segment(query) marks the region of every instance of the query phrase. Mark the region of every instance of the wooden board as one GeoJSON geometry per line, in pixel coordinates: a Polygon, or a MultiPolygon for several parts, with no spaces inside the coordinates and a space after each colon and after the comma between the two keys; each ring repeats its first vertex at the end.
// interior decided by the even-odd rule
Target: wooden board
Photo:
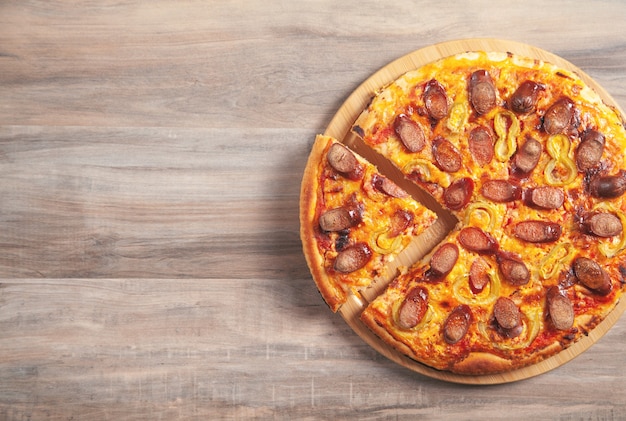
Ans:
{"type": "MultiPolygon", "coordinates": [[[[522,43],[493,39],[468,39],[441,43],[421,49],[395,60],[372,75],[353,92],[335,114],[324,134],[340,139],[361,154],[389,172],[395,171],[390,165],[363,147],[355,135],[350,132],[353,123],[367,105],[374,93],[406,72],[441,58],[468,51],[489,51],[508,52],[545,61],[574,72],[600,95],[605,102],[624,115],[616,101],[597,83],[581,70],[567,61],[547,51],[522,43]]],[[[585,337],[560,353],[537,364],[509,372],[479,376],[468,376],[435,370],[406,357],[388,346],[365,327],[359,319],[359,315],[369,300],[379,294],[385,286],[378,284],[370,291],[364,291],[363,297],[352,296],[341,308],[339,312],[353,330],[367,343],[386,357],[411,370],[433,378],[456,383],[471,384],[495,384],[511,382],[532,377],[556,368],[574,358],[583,352],[604,335],[617,321],[626,307],[626,303],[622,300],[608,317],[585,337]]],[[[413,245],[407,249],[408,257],[398,259],[400,263],[415,261],[437,245],[445,234],[450,231],[457,221],[439,207],[440,222],[431,233],[419,237],[419,243],[413,245]]],[[[437,207],[418,189],[413,191],[409,185],[402,185],[427,205],[437,207]]]]}

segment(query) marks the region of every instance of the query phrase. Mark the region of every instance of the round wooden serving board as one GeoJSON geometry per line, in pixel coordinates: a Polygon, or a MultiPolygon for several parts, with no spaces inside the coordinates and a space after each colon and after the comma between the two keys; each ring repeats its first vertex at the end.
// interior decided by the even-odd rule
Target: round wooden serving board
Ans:
{"type": "MultiPolygon", "coordinates": [[[[354,122],[378,90],[393,81],[406,72],[442,58],[469,51],[485,51],[510,52],[518,55],[542,60],[574,72],[600,95],[607,104],[613,107],[623,116],[623,112],[615,101],[600,85],[571,63],[553,54],[538,48],[521,43],[504,40],[490,39],[467,39],[446,42],[426,47],[395,60],[375,73],[357,88],[339,109],[326,129],[325,134],[341,140],[350,145],[355,136],[349,132],[354,122]]],[[[352,296],[338,311],[351,328],[367,343],[386,357],[411,370],[433,378],[456,383],[484,385],[512,382],[538,375],[560,366],[583,352],[604,335],[616,322],[626,307],[626,302],[621,301],[602,323],[575,344],[556,355],[534,365],[504,373],[480,376],[468,376],[435,370],[406,357],[388,346],[363,325],[359,318],[361,312],[368,303],[360,297],[352,296]]],[[[452,222],[448,220],[433,234],[420,237],[420,241],[431,243],[418,245],[418,253],[411,258],[419,257],[438,243],[451,227],[452,222]]]]}

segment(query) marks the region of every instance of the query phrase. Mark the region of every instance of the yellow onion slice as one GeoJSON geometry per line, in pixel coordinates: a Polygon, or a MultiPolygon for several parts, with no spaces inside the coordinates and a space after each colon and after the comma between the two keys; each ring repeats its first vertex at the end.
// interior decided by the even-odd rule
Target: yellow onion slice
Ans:
{"type": "Polygon", "coordinates": [[[489,280],[489,284],[480,293],[474,294],[471,290],[469,284],[469,274],[463,274],[456,279],[453,284],[453,295],[461,304],[474,304],[483,305],[490,304],[495,301],[500,295],[500,279],[496,272],[492,270],[488,270],[489,280]]]}
{"type": "Polygon", "coordinates": [[[494,204],[482,201],[476,201],[469,205],[466,210],[464,224],[466,226],[473,224],[469,223],[473,220],[479,222],[478,226],[490,232],[493,232],[497,223],[497,210],[494,204]],[[481,218],[479,214],[486,214],[488,218],[481,218]],[[482,220],[487,219],[487,222],[482,220]]]}
{"type": "Polygon", "coordinates": [[[624,228],[626,228],[626,215],[611,204],[603,202],[598,204],[592,209],[595,211],[607,211],[616,215],[620,220],[622,224],[623,230],[618,239],[613,238],[609,238],[601,240],[598,246],[599,251],[607,258],[612,258],[625,248],[626,248],[626,236],[624,232],[624,228]]]}
{"type": "Polygon", "coordinates": [[[544,170],[544,176],[548,185],[555,186],[564,186],[570,184],[577,177],[577,168],[575,163],[570,157],[571,142],[567,136],[563,134],[558,134],[549,137],[546,144],[546,148],[548,153],[552,159],[549,161],[544,170]]]}
{"type": "Polygon", "coordinates": [[[507,110],[496,113],[494,120],[494,127],[497,137],[494,147],[495,157],[501,162],[507,162],[517,150],[517,137],[520,132],[520,126],[519,121],[513,113],[507,110]]]}
{"type": "Polygon", "coordinates": [[[387,255],[385,254],[397,253],[401,251],[403,247],[402,240],[402,236],[398,235],[394,237],[389,237],[389,227],[384,227],[375,231],[370,235],[370,239],[369,243],[373,251],[380,254],[387,255]]]}
{"type": "Polygon", "coordinates": [[[459,133],[466,124],[468,116],[468,105],[464,102],[459,102],[454,104],[451,108],[449,116],[446,125],[447,128],[454,133],[459,133]]]}
{"type": "Polygon", "coordinates": [[[539,274],[542,279],[545,280],[552,278],[557,275],[558,271],[568,266],[575,253],[575,251],[571,243],[561,243],[552,248],[550,252],[541,260],[539,268],[539,274]]]}
{"type": "Polygon", "coordinates": [[[426,159],[421,158],[417,158],[410,161],[404,166],[402,170],[404,174],[409,174],[413,172],[416,172],[420,174],[420,179],[425,182],[430,182],[434,181],[432,177],[433,171],[437,171],[437,168],[430,162],[426,159]]]}

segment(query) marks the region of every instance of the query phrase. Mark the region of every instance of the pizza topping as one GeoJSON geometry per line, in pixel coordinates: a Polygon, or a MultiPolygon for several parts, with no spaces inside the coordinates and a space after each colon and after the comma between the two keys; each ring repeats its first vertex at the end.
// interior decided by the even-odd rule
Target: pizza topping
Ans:
{"type": "Polygon", "coordinates": [[[521,197],[521,188],[517,185],[507,180],[496,179],[498,180],[488,180],[484,182],[481,191],[482,195],[486,198],[495,202],[509,202],[517,200],[521,197]]]}
{"type": "Polygon", "coordinates": [[[527,221],[524,221],[517,224],[514,229],[514,235],[521,240],[534,243],[539,243],[554,242],[560,238],[562,231],[561,225],[557,223],[537,220],[531,220],[527,221]]]}
{"type": "Polygon", "coordinates": [[[372,182],[375,189],[388,195],[393,197],[402,198],[409,196],[407,192],[401,188],[396,184],[386,177],[376,174],[372,178],[372,182]]]}
{"type": "Polygon", "coordinates": [[[525,195],[525,201],[531,205],[543,209],[558,209],[563,205],[565,197],[562,189],[554,186],[542,186],[534,188],[528,190],[525,195]]]}
{"type": "Polygon", "coordinates": [[[527,80],[522,83],[512,95],[509,102],[511,109],[515,112],[521,114],[526,114],[534,111],[538,100],[538,94],[540,91],[545,90],[544,86],[535,82],[530,80],[527,80]]]}
{"type": "Polygon", "coordinates": [[[496,255],[497,264],[503,277],[510,285],[519,286],[527,284],[530,279],[530,272],[519,256],[509,252],[501,252],[496,255]]]}
{"type": "Polygon", "coordinates": [[[408,228],[411,223],[412,223],[414,218],[414,214],[406,210],[402,209],[397,209],[391,216],[391,226],[389,232],[390,237],[395,237],[408,228]]]}
{"type": "Polygon", "coordinates": [[[343,145],[335,142],[330,148],[327,154],[327,159],[330,166],[338,172],[344,174],[350,178],[360,178],[360,166],[355,156],[348,148],[343,145]]]}
{"type": "Polygon", "coordinates": [[[475,295],[483,291],[483,290],[490,281],[490,277],[488,272],[489,266],[483,258],[479,257],[472,262],[470,269],[469,276],[469,285],[471,290],[475,295]]]}
{"type": "Polygon", "coordinates": [[[455,308],[446,319],[443,326],[443,337],[446,342],[451,345],[455,344],[461,340],[467,334],[471,319],[471,311],[469,306],[463,304],[455,308]]]}
{"type": "Polygon", "coordinates": [[[334,265],[335,270],[342,273],[351,273],[363,267],[368,262],[372,255],[372,252],[368,245],[364,243],[358,243],[346,248],[337,255],[334,265]]]}
{"type": "Polygon", "coordinates": [[[615,175],[608,175],[603,176],[597,175],[591,178],[589,185],[589,190],[592,196],[600,198],[615,198],[621,196],[626,190],[626,171],[621,170],[615,175]]]}
{"type": "Polygon", "coordinates": [[[478,114],[487,114],[496,104],[496,91],[492,80],[489,74],[486,70],[477,70],[471,75],[469,83],[469,91],[470,101],[478,114]]]}
{"type": "Polygon", "coordinates": [[[413,152],[418,152],[422,150],[426,143],[426,137],[422,128],[418,123],[413,120],[408,116],[404,114],[400,114],[395,120],[394,129],[396,133],[408,151],[413,152]]]}
{"type": "Polygon", "coordinates": [[[474,183],[472,179],[467,177],[465,178],[457,179],[447,187],[443,194],[443,200],[445,205],[452,210],[459,210],[466,206],[472,195],[474,187],[474,183]]]}
{"type": "Polygon", "coordinates": [[[453,269],[459,256],[459,251],[457,245],[450,243],[446,243],[439,248],[432,256],[430,260],[430,268],[429,273],[436,278],[443,278],[453,269]]]}
{"type": "Polygon", "coordinates": [[[493,158],[494,152],[494,144],[491,132],[485,126],[479,126],[470,131],[468,142],[471,155],[478,165],[482,166],[490,163],[493,158]]]}
{"type": "Polygon", "coordinates": [[[476,227],[465,227],[458,233],[458,241],[465,249],[482,254],[494,254],[498,249],[498,243],[491,235],[476,227]]]}
{"type": "Polygon", "coordinates": [[[494,304],[493,310],[494,318],[500,327],[508,331],[516,327],[521,325],[522,320],[520,311],[516,304],[509,297],[499,297],[494,304]]]}
{"type": "Polygon", "coordinates": [[[544,169],[544,176],[547,184],[554,186],[564,186],[570,184],[576,177],[578,173],[576,165],[573,160],[569,157],[570,153],[571,143],[568,136],[562,134],[558,134],[549,137],[546,144],[546,148],[548,153],[552,159],[547,164],[544,169]]]}
{"type": "Polygon", "coordinates": [[[426,84],[423,96],[426,109],[431,118],[438,120],[442,119],[448,115],[448,99],[444,88],[437,80],[433,79],[426,84]]]}
{"type": "Polygon", "coordinates": [[[623,229],[621,220],[615,214],[600,212],[592,215],[583,222],[589,232],[599,237],[610,237],[621,234],[623,229]]]}
{"type": "Polygon", "coordinates": [[[428,309],[428,292],[424,287],[416,286],[408,292],[398,311],[396,322],[401,329],[410,329],[416,327],[424,317],[428,309]]]}
{"type": "Polygon", "coordinates": [[[608,274],[597,262],[585,257],[579,257],[574,260],[573,267],[574,273],[578,281],[589,289],[593,290],[601,295],[607,295],[612,290],[612,283],[608,274]]]}
{"type": "Polygon", "coordinates": [[[575,315],[573,305],[571,301],[567,296],[563,294],[557,286],[553,286],[548,290],[546,298],[547,298],[548,313],[555,328],[559,330],[569,330],[573,325],[575,315]]]}
{"type": "Polygon", "coordinates": [[[576,164],[579,170],[585,172],[597,166],[601,159],[603,153],[605,140],[604,135],[595,130],[588,130],[583,135],[575,154],[576,164]]]}
{"type": "Polygon", "coordinates": [[[567,97],[563,97],[552,104],[545,113],[543,121],[543,127],[546,133],[554,135],[564,132],[565,130],[571,123],[575,114],[574,108],[575,108],[573,101],[567,97]]]}
{"type": "Polygon", "coordinates": [[[520,175],[528,175],[537,165],[541,156],[542,148],[541,143],[536,140],[529,137],[526,140],[519,150],[515,155],[513,159],[512,168],[513,172],[520,175]]]}
{"type": "Polygon", "coordinates": [[[358,213],[352,212],[346,208],[342,207],[339,208],[331,209],[322,214],[319,219],[319,224],[322,230],[329,232],[335,232],[347,229],[357,224],[360,220],[358,213]]]}
{"type": "Polygon", "coordinates": [[[506,162],[514,155],[517,149],[517,138],[520,132],[520,124],[518,119],[514,114],[507,110],[503,110],[496,114],[494,120],[494,128],[498,138],[494,146],[495,157],[501,162],[506,162]]]}
{"type": "Polygon", "coordinates": [[[432,148],[433,155],[437,167],[446,172],[451,173],[458,171],[461,167],[462,161],[461,155],[458,149],[449,141],[439,136],[438,138],[434,140],[432,148]]]}

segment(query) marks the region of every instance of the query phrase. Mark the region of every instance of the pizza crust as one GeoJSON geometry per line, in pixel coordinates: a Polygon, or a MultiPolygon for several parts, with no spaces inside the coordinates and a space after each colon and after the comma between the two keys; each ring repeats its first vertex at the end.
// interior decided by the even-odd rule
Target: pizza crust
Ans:
{"type": "Polygon", "coordinates": [[[304,173],[301,184],[300,205],[300,233],[303,245],[303,252],[313,278],[322,296],[333,312],[337,311],[342,303],[345,302],[347,294],[333,282],[326,272],[324,257],[320,252],[317,243],[313,224],[316,218],[320,185],[320,163],[324,158],[325,143],[316,141],[313,145],[304,173]]]}

